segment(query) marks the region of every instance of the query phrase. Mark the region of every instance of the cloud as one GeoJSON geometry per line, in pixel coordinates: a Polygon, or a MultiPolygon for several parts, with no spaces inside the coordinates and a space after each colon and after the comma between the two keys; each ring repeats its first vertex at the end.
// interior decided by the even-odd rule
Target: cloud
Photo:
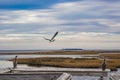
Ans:
{"type": "Polygon", "coordinates": [[[82,41],[82,42],[119,42],[120,39],[120,35],[117,34],[112,34],[112,33],[78,32],[78,33],[71,33],[71,34],[70,33],[65,33],[65,32],[63,33],[65,35],[64,38],[65,38],[65,40],[70,40],[71,41],[71,39],[74,39],[74,40],[72,40],[72,41],[74,41],[74,42],[79,42],[82,41]],[[65,34],[66,34],[66,35],[65,34]]]}
{"type": "Polygon", "coordinates": [[[44,8],[49,8],[50,6],[55,4],[58,3],[63,2],[61,3],[66,2],[68,2],[71,1],[69,2],[74,1],[79,1],[77,0],[50,0],[52,1],[46,0],[24,0],[26,1],[22,0],[16,0],[18,1],[14,0],[10,0],[12,1],[7,0],[3,0],[5,1],[1,0],[0,3],[0,9],[13,10],[19,10],[17,9],[21,10],[28,9],[28,10],[35,9],[44,9],[42,8],[46,9],[44,8]]]}
{"type": "Polygon", "coordinates": [[[43,36],[49,38],[51,38],[51,35],[47,34],[1,34],[0,37],[0,42],[1,46],[0,44],[1,49],[5,48],[14,49],[14,48],[17,49],[54,49],[67,48],[65,47],[70,48],[77,47],[81,48],[90,49],[119,49],[120,45],[119,47],[120,39],[120,35],[116,34],[104,33],[85,32],[77,32],[79,33],[71,32],[61,32],[63,33],[59,33],[59,35],[55,38],[56,40],[54,43],[50,44],[49,43],[49,42],[43,39],[43,36]],[[9,46],[11,45],[12,47],[9,46]]]}
{"type": "MultiPolygon", "coordinates": [[[[68,28],[68,30],[77,30],[91,32],[97,30],[95,31],[104,32],[119,32],[120,29],[119,28],[119,15],[114,15],[120,13],[119,8],[120,8],[119,4],[120,2],[115,2],[112,4],[111,4],[108,2],[94,0],[94,2],[92,1],[86,0],[82,0],[84,1],[68,2],[62,3],[58,3],[52,6],[48,9],[26,10],[20,10],[4,11],[0,12],[0,24],[8,24],[9,26],[12,25],[12,26],[18,24],[24,27],[24,26],[28,25],[40,25],[42,26],[38,28],[43,28],[43,27],[47,28],[43,30],[46,30],[49,26],[49,29],[55,26],[57,26],[54,28],[61,28],[62,31],[63,29],[62,25],[63,27],[64,25],[64,29],[68,28]],[[118,27],[108,27],[106,26],[118,26],[118,27]],[[101,29],[98,27],[102,27],[101,29]]],[[[29,26],[31,27],[33,26],[29,26]]]]}
{"type": "MultiPolygon", "coordinates": [[[[100,41],[104,41],[102,42],[107,41],[109,41],[107,42],[111,41],[115,42],[116,40],[117,42],[120,41],[120,35],[119,34],[107,33],[102,33],[88,32],[60,32],[58,36],[60,37],[57,37],[57,39],[62,40],[75,41],[73,42],[78,41],[90,41],[94,42],[97,41],[95,42],[100,41]],[[72,40],[73,39],[75,40],[72,40]]],[[[40,39],[47,36],[51,37],[53,37],[48,34],[1,34],[0,36],[0,40],[2,40],[6,39],[7,41],[7,38],[11,40],[12,38],[12,40],[21,39],[26,39],[26,40],[30,38],[33,39],[40,39]]]]}
{"type": "Polygon", "coordinates": [[[13,29],[6,29],[4,30],[0,30],[0,32],[1,34],[13,32],[15,30],[13,29]]]}
{"type": "MultiPolygon", "coordinates": [[[[35,45],[38,47],[42,47],[43,44],[48,45],[44,40],[42,37],[44,36],[50,38],[55,33],[53,32],[59,31],[60,33],[57,38],[56,36],[57,42],[53,43],[52,47],[48,46],[47,48],[56,48],[73,46],[74,47],[78,47],[91,48],[94,43],[93,48],[100,46],[102,46],[99,48],[105,47],[102,45],[107,44],[106,47],[108,48],[113,45],[113,48],[119,48],[120,34],[119,35],[120,29],[120,23],[119,25],[120,19],[120,5],[120,1],[110,3],[112,2],[101,0],[91,0],[93,1],[87,0],[83,0],[79,1],[69,1],[62,3],[57,3],[52,5],[45,9],[41,9],[21,10],[0,10],[0,44],[1,42],[4,47],[6,47],[6,43],[9,43],[11,46],[12,44],[15,40],[16,44],[20,44],[16,42],[18,41],[24,46],[29,47],[29,42],[32,46],[35,43],[34,47],[36,48],[35,45]],[[44,43],[39,43],[41,44],[37,45],[39,41],[44,43]]],[[[17,46],[19,45],[14,45],[14,47],[17,46]]]]}
{"type": "Polygon", "coordinates": [[[19,23],[23,24],[28,23],[39,23],[43,25],[48,24],[46,25],[55,24],[59,24],[63,21],[61,19],[61,21],[56,19],[54,16],[54,12],[52,12],[49,10],[37,10],[33,11],[25,10],[19,10],[21,11],[17,10],[19,11],[6,11],[8,12],[4,11],[6,12],[1,12],[1,16],[0,17],[4,19],[1,19],[1,22],[0,23],[3,24],[14,24],[19,23]]]}

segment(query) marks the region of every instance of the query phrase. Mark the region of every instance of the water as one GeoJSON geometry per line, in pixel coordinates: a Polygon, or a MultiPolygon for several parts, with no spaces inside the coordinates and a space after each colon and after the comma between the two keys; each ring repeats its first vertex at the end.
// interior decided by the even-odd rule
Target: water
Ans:
{"type": "Polygon", "coordinates": [[[79,57],[80,58],[82,57],[79,55],[21,55],[17,54],[19,55],[15,54],[17,55],[2,55],[1,54],[0,59],[4,60],[5,59],[11,59],[15,57],[16,56],[18,56],[20,58],[30,58],[43,57],[64,57],[75,58],[79,57]]]}
{"type": "MultiPolygon", "coordinates": [[[[33,67],[23,64],[19,64],[17,67],[17,69],[31,70],[32,69],[47,69],[45,70],[50,69],[52,70],[53,69],[59,70],[61,68],[51,67],[33,67]]],[[[99,76],[72,76],[72,80],[98,80],[99,78],[99,76]]],[[[0,72],[2,72],[4,70],[6,69],[4,68],[8,69],[8,67],[11,68],[13,64],[11,61],[8,61],[0,60],[0,72]]],[[[120,69],[119,68],[117,72],[111,72],[114,73],[120,73],[120,69]]],[[[108,77],[104,77],[105,80],[109,80],[108,77]]],[[[69,68],[64,68],[67,69],[69,68]]],[[[79,69],[79,68],[78,67],[78,69],[79,69]]],[[[91,70],[92,70],[92,69],[91,68],[91,70]]]]}
{"type": "Polygon", "coordinates": [[[54,50],[0,50],[0,53],[17,53],[30,52],[45,52],[56,51],[54,50]]]}
{"type": "Polygon", "coordinates": [[[0,60],[0,69],[5,69],[13,66],[13,63],[10,61],[8,61],[0,60]]]}
{"type": "Polygon", "coordinates": [[[0,60],[3,60],[12,59],[16,56],[18,56],[18,58],[31,58],[44,57],[56,57],[69,58],[94,58],[92,57],[96,58],[97,55],[89,55],[91,56],[87,55],[41,55],[37,54],[31,55],[23,55],[17,54],[15,55],[0,55],[0,60]]]}
{"type": "Polygon", "coordinates": [[[8,69],[8,68],[12,68],[13,67],[13,63],[10,61],[6,61],[0,60],[0,73],[2,73],[9,70],[8,69]]]}

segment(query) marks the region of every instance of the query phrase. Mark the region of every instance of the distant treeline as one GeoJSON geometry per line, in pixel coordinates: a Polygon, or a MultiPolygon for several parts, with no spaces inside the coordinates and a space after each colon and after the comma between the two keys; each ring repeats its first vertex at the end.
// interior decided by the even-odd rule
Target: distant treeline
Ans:
{"type": "Polygon", "coordinates": [[[68,50],[72,51],[70,50],[74,51],[78,50],[82,50],[84,49],[74,48],[66,48],[61,50],[65,50],[70,51],[68,50]]]}

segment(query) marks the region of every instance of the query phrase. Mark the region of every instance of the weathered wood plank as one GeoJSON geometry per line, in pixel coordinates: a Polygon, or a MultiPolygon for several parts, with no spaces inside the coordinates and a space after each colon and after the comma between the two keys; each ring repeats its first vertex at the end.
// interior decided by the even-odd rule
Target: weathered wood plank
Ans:
{"type": "Polygon", "coordinates": [[[120,80],[120,74],[110,74],[109,76],[110,80],[120,80]]]}

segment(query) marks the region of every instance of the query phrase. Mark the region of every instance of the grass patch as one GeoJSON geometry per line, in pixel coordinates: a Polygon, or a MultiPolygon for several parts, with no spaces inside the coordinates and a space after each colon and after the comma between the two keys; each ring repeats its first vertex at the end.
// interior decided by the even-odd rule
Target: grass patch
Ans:
{"type": "MultiPolygon", "coordinates": [[[[73,68],[101,68],[101,63],[102,65],[103,59],[101,58],[106,58],[107,68],[112,69],[110,70],[114,70],[116,68],[120,68],[120,54],[100,54],[98,59],[96,58],[73,58],[75,59],[71,58],[63,58],[59,57],[55,58],[48,57],[36,58],[25,58],[17,59],[18,63],[21,64],[27,64],[31,66],[39,66],[37,67],[42,66],[49,66],[58,67],[73,68]]],[[[80,51],[82,52],[75,51],[77,52],[73,51],[69,51],[65,52],[67,51],[63,51],[61,52],[41,52],[39,53],[46,54],[62,54],[60,55],[67,54],[97,54],[97,53],[92,51],[88,52],[82,51],[84,52],[80,51]]]]}
{"type": "Polygon", "coordinates": [[[100,54],[100,56],[98,57],[102,58],[105,57],[103,58],[112,59],[120,59],[120,54],[100,54]]]}
{"type": "MultiPolygon", "coordinates": [[[[21,64],[27,64],[31,66],[49,66],[58,67],[73,68],[101,68],[101,65],[103,60],[95,59],[83,59],[79,58],[75,59],[69,58],[50,58],[47,57],[43,58],[36,58],[22,59],[18,59],[18,63],[21,64]]],[[[118,63],[120,63],[120,59],[109,60],[109,58],[106,62],[107,64],[107,68],[110,68],[108,69],[113,68],[120,68],[120,64],[118,63]]]]}

